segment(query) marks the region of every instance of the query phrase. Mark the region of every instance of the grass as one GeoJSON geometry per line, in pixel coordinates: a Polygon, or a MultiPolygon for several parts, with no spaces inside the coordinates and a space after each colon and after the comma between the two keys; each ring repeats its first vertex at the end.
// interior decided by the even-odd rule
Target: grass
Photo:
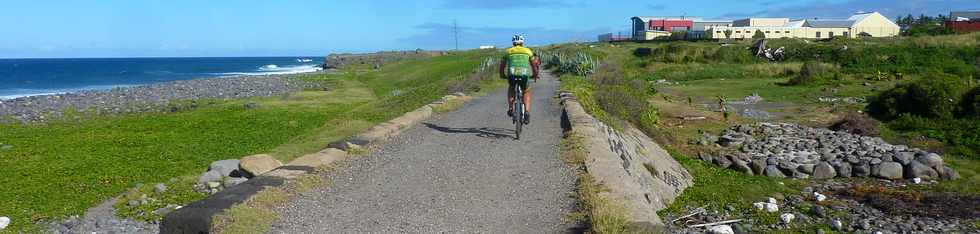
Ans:
{"type": "MultiPolygon", "coordinates": [[[[784,195],[797,194],[803,185],[803,181],[757,176],[746,176],[742,173],[717,167],[691,157],[673,149],[668,149],[672,156],[693,175],[694,186],[688,188],[666,209],[658,212],[662,215],[667,214],[678,214],[684,212],[689,207],[698,207],[707,206],[712,209],[723,210],[726,205],[732,205],[741,210],[753,212],[752,203],[762,201],[779,193],[784,195]]],[[[769,220],[771,217],[762,217],[762,220],[769,220]]],[[[762,214],[754,214],[758,216],[762,214]]]]}
{"type": "Polygon", "coordinates": [[[582,141],[582,137],[575,134],[572,134],[561,140],[561,157],[566,163],[579,167],[576,190],[579,203],[577,207],[579,207],[578,211],[570,215],[572,219],[590,224],[590,229],[597,233],[631,233],[625,208],[620,204],[598,195],[605,190],[601,185],[595,182],[591,175],[584,171],[584,164],[587,157],[587,153],[582,141]]]}
{"type": "MultiPolygon", "coordinates": [[[[113,117],[91,117],[78,121],[68,120],[30,125],[0,125],[0,139],[12,148],[0,151],[0,183],[5,187],[0,192],[0,215],[11,217],[13,222],[6,232],[34,232],[40,229],[38,223],[59,220],[72,215],[82,215],[86,209],[142,184],[138,190],[155,183],[167,182],[174,177],[186,184],[190,177],[205,170],[209,162],[261,153],[270,153],[283,161],[320,149],[329,142],[349,136],[435,100],[446,94],[447,84],[474,70],[483,58],[494,55],[487,52],[474,51],[420,60],[413,60],[386,65],[381,70],[359,71],[346,71],[339,74],[302,76],[298,78],[326,84],[332,91],[310,90],[278,97],[253,98],[242,100],[205,100],[198,108],[172,113],[147,113],[113,117]],[[244,104],[250,102],[260,104],[257,109],[245,109],[244,104]]],[[[153,195],[158,200],[180,204],[199,198],[182,185],[172,184],[168,194],[153,195]]],[[[154,205],[141,206],[136,210],[147,211],[161,207],[165,202],[154,205]]],[[[132,215],[139,211],[123,211],[132,215]]]]}
{"type": "Polygon", "coordinates": [[[329,167],[318,168],[315,172],[287,182],[286,186],[282,187],[271,187],[261,191],[244,203],[235,205],[213,218],[212,231],[215,233],[264,233],[270,228],[272,224],[280,218],[279,214],[272,209],[278,206],[285,203],[298,194],[309,191],[315,187],[325,183],[321,174],[330,169],[329,167]]]}

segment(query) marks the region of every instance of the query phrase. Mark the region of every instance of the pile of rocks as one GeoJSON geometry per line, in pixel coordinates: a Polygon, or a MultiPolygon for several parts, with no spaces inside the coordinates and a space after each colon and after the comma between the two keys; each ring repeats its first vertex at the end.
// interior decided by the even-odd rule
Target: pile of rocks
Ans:
{"type": "Polygon", "coordinates": [[[245,157],[241,159],[229,159],[212,162],[209,166],[208,171],[199,176],[198,183],[193,186],[195,191],[205,193],[214,194],[225,188],[231,187],[245,182],[249,179],[267,172],[282,166],[282,163],[270,155],[260,154],[245,157]]]}
{"type": "Polygon", "coordinates": [[[920,178],[928,180],[949,179],[957,178],[959,174],[944,164],[941,155],[902,145],[891,145],[878,138],[784,123],[760,123],[734,126],[726,130],[718,137],[707,134],[698,141],[702,144],[714,142],[724,148],[716,156],[705,153],[698,155],[701,159],[723,167],[754,175],[764,175],[774,177],[782,177],[826,179],[837,177],[874,177],[893,180],[920,178]]]}
{"type": "MultiPolygon", "coordinates": [[[[9,118],[22,122],[37,122],[64,116],[64,110],[73,110],[84,111],[101,114],[116,114],[158,111],[175,111],[176,106],[168,105],[173,100],[196,100],[210,98],[227,99],[262,96],[275,96],[303,89],[317,89],[322,88],[317,84],[283,76],[244,76],[240,77],[213,78],[178,81],[150,85],[118,88],[107,90],[84,91],[73,93],[24,97],[10,100],[0,100],[0,117],[9,118]]],[[[191,102],[189,108],[196,107],[197,102],[191,102]]]]}

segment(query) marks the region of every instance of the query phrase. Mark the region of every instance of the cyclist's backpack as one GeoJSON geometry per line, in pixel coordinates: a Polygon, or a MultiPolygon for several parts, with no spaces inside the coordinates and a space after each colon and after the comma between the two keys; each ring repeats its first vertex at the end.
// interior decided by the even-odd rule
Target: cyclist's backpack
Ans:
{"type": "Polygon", "coordinates": [[[533,72],[530,63],[531,53],[529,49],[524,48],[524,50],[515,49],[513,52],[509,50],[506,58],[508,66],[507,71],[509,76],[520,77],[531,77],[533,72]]]}

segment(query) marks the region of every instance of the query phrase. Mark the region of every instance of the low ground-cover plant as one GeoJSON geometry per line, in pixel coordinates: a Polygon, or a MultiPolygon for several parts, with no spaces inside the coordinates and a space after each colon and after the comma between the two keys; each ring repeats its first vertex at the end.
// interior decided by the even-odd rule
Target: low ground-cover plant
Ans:
{"type": "MultiPolygon", "coordinates": [[[[153,184],[187,176],[194,178],[213,161],[269,152],[283,161],[318,150],[328,143],[355,134],[375,124],[398,116],[444,96],[449,77],[471,71],[479,65],[486,52],[463,52],[458,54],[389,64],[384,69],[344,74],[318,74],[306,79],[321,80],[331,88],[329,92],[309,90],[282,97],[253,98],[246,100],[227,100],[171,113],[147,113],[113,117],[100,117],[78,121],[54,121],[41,125],[0,125],[0,140],[12,148],[0,149],[0,186],[0,215],[9,217],[14,221],[5,231],[28,233],[43,232],[40,222],[55,222],[68,216],[81,214],[89,208],[125,192],[138,184],[153,184]],[[247,102],[254,102],[258,107],[250,109],[241,108],[247,102]]],[[[153,202],[141,204],[130,210],[123,210],[121,214],[131,217],[171,204],[185,204],[197,196],[189,193],[190,186],[167,184],[169,189],[153,202]]],[[[147,190],[144,185],[136,190],[147,190]]]]}
{"type": "Polygon", "coordinates": [[[933,76],[900,84],[893,88],[885,91],[873,98],[868,107],[870,113],[879,119],[890,120],[897,118],[904,113],[929,118],[951,118],[957,113],[968,87],[966,82],[958,78],[946,76],[933,76]]]}
{"type": "Polygon", "coordinates": [[[969,118],[980,119],[980,85],[963,96],[960,107],[959,117],[964,118],[969,118]]]}
{"type": "Polygon", "coordinates": [[[788,82],[789,85],[806,85],[813,84],[824,78],[828,77],[830,74],[829,69],[820,63],[815,61],[807,61],[802,66],[798,75],[790,79],[788,82]]]}
{"type": "Polygon", "coordinates": [[[941,141],[947,145],[946,150],[948,154],[958,155],[976,160],[980,160],[980,120],[974,119],[965,119],[947,118],[943,119],[931,118],[926,118],[909,114],[905,114],[887,124],[890,129],[900,131],[908,135],[916,135],[923,136],[941,141]]]}

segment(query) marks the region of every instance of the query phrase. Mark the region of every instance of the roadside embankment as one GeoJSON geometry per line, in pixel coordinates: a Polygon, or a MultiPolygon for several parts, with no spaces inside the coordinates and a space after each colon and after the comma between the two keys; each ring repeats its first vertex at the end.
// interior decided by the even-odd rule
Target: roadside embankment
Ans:
{"type": "Polygon", "coordinates": [[[664,221],[655,213],[666,207],[688,187],[693,185],[692,176],[666,151],[640,131],[627,124],[622,131],[609,126],[588,114],[571,93],[561,93],[560,98],[564,108],[563,117],[563,126],[566,130],[566,138],[578,138],[585,153],[584,165],[588,174],[595,184],[604,187],[598,190],[598,199],[606,201],[598,207],[593,207],[591,212],[617,210],[620,216],[625,219],[628,231],[646,232],[663,231],[664,221]]]}
{"type": "Polygon", "coordinates": [[[319,88],[319,84],[303,81],[292,76],[248,76],[186,80],[139,86],[114,88],[109,90],[96,90],[62,94],[31,96],[8,100],[0,100],[0,121],[39,122],[62,117],[69,111],[94,113],[99,114],[120,114],[156,111],[176,111],[182,108],[192,108],[198,105],[195,100],[214,98],[215,99],[230,99],[280,95],[308,88],[319,88]],[[171,102],[179,100],[192,100],[185,106],[181,106],[171,102]]]}

